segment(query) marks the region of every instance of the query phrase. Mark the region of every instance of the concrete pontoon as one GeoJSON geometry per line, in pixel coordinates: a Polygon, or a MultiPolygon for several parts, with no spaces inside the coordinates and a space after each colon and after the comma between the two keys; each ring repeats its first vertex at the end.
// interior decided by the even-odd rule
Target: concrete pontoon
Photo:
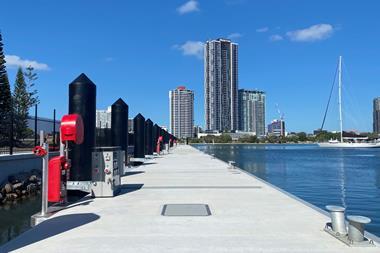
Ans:
{"type": "Polygon", "coordinates": [[[356,252],[380,252],[380,247],[351,248],[324,231],[325,224],[330,220],[326,214],[259,179],[199,151],[192,147],[183,145],[176,148],[170,154],[153,159],[141,166],[134,168],[122,179],[123,187],[121,194],[113,198],[87,199],[54,215],[48,220],[26,232],[4,246],[0,252],[6,252],[12,250],[16,252],[147,252],[356,252]],[[163,208],[171,204],[178,204],[169,211],[174,215],[163,216],[163,208]]]}

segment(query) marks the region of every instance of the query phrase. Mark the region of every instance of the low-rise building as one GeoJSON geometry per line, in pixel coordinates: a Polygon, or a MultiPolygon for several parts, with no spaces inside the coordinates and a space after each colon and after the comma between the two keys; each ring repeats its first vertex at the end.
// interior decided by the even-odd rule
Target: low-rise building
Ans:
{"type": "Polygon", "coordinates": [[[282,119],[274,119],[268,126],[268,135],[279,136],[285,136],[285,121],[282,119]]]}

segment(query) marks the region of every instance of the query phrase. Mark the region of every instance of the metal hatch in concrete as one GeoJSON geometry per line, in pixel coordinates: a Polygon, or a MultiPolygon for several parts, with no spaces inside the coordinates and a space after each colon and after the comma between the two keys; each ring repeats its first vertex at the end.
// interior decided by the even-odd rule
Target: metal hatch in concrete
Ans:
{"type": "Polygon", "coordinates": [[[210,216],[211,212],[209,206],[206,204],[165,204],[163,207],[161,215],[166,216],[210,216]]]}

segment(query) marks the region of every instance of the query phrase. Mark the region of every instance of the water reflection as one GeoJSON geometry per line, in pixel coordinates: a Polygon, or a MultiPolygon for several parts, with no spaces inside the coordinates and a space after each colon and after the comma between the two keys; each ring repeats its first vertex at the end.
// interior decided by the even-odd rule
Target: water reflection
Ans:
{"type": "Polygon", "coordinates": [[[30,216],[36,213],[40,210],[40,206],[41,200],[40,196],[30,196],[26,199],[23,199],[16,201],[13,203],[7,204],[0,206],[0,245],[1,245],[17,236],[30,228],[30,216]]]}
{"type": "Polygon", "coordinates": [[[341,205],[346,208],[347,208],[346,201],[346,181],[345,172],[344,161],[344,157],[342,153],[342,150],[338,150],[338,151],[340,154],[337,159],[338,159],[337,165],[339,173],[341,197],[341,205]]]}

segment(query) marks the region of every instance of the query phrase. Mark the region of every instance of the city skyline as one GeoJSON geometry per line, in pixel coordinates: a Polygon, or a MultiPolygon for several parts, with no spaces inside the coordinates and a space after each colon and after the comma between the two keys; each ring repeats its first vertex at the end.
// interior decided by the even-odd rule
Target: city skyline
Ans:
{"type": "MultiPolygon", "coordinates": [[[[379,36],[374,32],[380,23],[376,12],[380,4],[373,1],[358,3],[345,2],[344,6],[337,2],[321,1],[317,3],[305,3],[297,1],[268,1],[264,3],[253,1],[222,1],[217,4],[205,1],[196,1],[192,8],[186,7],[188,1],[152,2],[148,4],[127,2],[93,3],[90,7],[82,2],[47,3],[43,0],[24,4],[22,8],[13,1],[5,0],[3,5],[6,10],[0,18],[5,53],[7,57],[9,78],[12,86],[18,65],[25,66],[32,64],[38,72],[39,78],[37,84],[41,101],[39,115],[43,117],[51,117],[53,109],[57,109],[58,119],[67,109],[67,85],[80,73],[84,71],[99,88],[97,108],[105,108],[121,95],[131,109],[131,115],[142,114],[163,125],[169,125],[168,116],[167,92],[171,87],[184,84],[194,90],[196,95],[194,107],[196,124],[204,127],[203,96],[203,42],[213,38],[228,38],[239,43],[239,85],[243,88],[265,90],[268,96],[266,122],[278,117],[275,104],[279,104],[286,115],[287,129],[291,131],[302,131],[311,132],[320,126],[338,55],[344,55],[347,65],[345,70],[349,74],[343,83],[351,89],[345,94],[356,94],[353,109],[344,110],[355,116],[347,115],[345,121],[345,130],[372,131],[372,100],[380,95],[375,92],[380,79],[377,74],[380,67],[379,36]],[[62,14],[70,12],[73,18],[69,19],[62,14]],[[33,19],[33,29],[25,25],[33,19]],[[16,21],[12,14],[18,12],[20,17],[16,21]],[[212,21],[216,19],[220,20],[217,27],[212,21]],[[33,15],[27,10],[34,9],[33,15]],[[232,19],[219,19],[224,16],[232,19]]],[[[338,122],[334,113],[330,112],[326,125],[327,130],[338,130],[338,122]]]]}

